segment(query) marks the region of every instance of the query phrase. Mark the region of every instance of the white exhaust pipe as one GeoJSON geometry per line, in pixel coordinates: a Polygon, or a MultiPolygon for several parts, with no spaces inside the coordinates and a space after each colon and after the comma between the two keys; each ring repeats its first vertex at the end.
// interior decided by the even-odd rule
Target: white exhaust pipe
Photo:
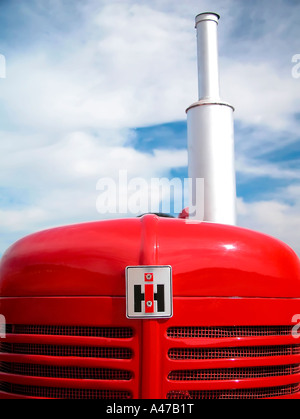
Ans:
{"type": "Polygon", "coordinates": [[[189,218],[196,219],[201,215],[203,221],[234,225],[236,221],[236,189],[234,159],[234,133],[233,114],[234,108],[220,99],[219,86],[218,45],[217,30],[219,15],[212,13],[203,13],[196,16],[198,63],[198,76],[199,100],[187,109],[187,118],[189,169],[189,176],[192,180],[193,186],[191,196],[190,209],[195,204],[201,206],[190,212],[189,218]],[[204,203],[195,199],[196,179],[204,179],[204,203]],[[204,204],[204,215],[202,209],[204,204]]]}

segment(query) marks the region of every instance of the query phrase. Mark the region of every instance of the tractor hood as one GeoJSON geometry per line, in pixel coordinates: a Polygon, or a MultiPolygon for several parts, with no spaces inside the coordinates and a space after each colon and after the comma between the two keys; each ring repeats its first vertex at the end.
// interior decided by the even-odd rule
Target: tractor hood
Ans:
{"type": "Polygon", "coordinates": [[[226,225],[172,218],[166,218],[148,214],[139,218],[100,221],[56,228],[33,234],[22,239],[9,248],[1,260],[0,269],[0,293],[1,297],[32,296],[125,296],[125,270],[127,266],[152,265],[171,265],[173,275],[173,297],[273,297],[300,298],[300,269],[299,258],[287,245],[269,236],[242,228],[226,225]]]}

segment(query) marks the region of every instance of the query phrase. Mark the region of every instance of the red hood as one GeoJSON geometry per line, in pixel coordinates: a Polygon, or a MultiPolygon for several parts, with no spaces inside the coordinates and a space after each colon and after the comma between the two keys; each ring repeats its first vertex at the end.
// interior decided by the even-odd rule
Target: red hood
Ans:
{"type": "Polygon", "coordinates": [[[140,218],[109,220],[74,225],[43,231],[23,238],[8,249],[2,259],[0,267],[0,296],[125,296],[125,268],[129,265],[171,265],[173,270],[173,296],[274,297],[300,297],[300,265],[298,256],[285,244],[269,236],[237,227],[147,215],[140,218]]]}

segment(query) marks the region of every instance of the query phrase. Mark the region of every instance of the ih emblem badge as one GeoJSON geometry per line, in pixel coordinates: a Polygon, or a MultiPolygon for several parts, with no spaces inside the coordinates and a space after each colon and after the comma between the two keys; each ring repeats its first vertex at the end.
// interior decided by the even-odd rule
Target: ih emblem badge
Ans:
{"type": "Polygon", "coordinates": [[[165,318],[172,317],[172,270],[170,266],[128,266],[126,269],[126,302],[127,318],[165,318]]]}

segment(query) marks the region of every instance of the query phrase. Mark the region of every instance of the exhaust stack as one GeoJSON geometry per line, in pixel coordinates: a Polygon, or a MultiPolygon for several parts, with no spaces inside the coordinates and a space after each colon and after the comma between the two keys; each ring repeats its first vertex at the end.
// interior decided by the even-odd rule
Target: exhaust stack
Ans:
{"type": "MultiPolygon", "coordinates": [[[[201,206],[190,212],[190,218],[199,219],[199,213],[203,221],[234,225],[236,221],[236,188],[234,162],[234,133],[233,114],[234,108],[220,99],[219,88],[219,76],[217,31],[219,15],[212,13],[203,13],[196,16],[195,25],[197,32],[198,78],[199,100],[187,109],[187,126],[188,144],[189,176],[192,180],[191,201],[196,201],[196,205],[201,206]],[[196,179],[204,179],[204,203],[198,203],[195,196],[196,186],[196,179]]],[[[194,202],[190,202],[190,208],[193,208],[194,202]]]]}

